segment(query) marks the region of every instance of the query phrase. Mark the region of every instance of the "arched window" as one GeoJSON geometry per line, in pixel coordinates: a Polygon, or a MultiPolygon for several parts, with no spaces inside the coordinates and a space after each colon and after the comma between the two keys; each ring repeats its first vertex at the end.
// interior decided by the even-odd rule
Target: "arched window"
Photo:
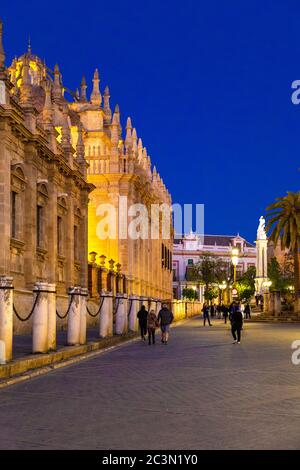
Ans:
{"type": "Polygon", "coordinates": [[[26,181],[22,167],[18,164],[16,164],[11,166],[11,199],[10,203],[11,211],[11,238],[22,241],[24,238],[24,227],[25,197],[25,193],[26,181]]]}

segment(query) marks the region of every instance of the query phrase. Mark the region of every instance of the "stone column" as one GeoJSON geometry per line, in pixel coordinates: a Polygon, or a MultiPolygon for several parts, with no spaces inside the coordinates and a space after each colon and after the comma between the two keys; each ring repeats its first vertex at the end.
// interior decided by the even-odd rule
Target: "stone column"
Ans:
{"type": "Polygon", "coordinates": [[[270,315],[274,315],[274,301],[275,297],[274,295],[274,291],[271,291],[269,295],[269,313],[270,315]]]}
{"type": "Polygon", "coordinates": [[[275,296],[274,297],[274,313],[275,317],[278,317],[280,315],[281,311],[281,297],[280,292],[281,291],[278,290],[274,291],[275,296]]]}
{"type": "Polygon", "coordinates": [[[80,334],[79,343],[82,345],[86,344],[87,338],[87,303],[88,289],[86,288],[81,288],[80,299],[80,334]]]}
{"type": "Polygon", "coordinates": [[[48,352],[48,287],[48,283],[40,282],[36,282],[34,289],[35,294],[38,298],[34,309],[33,316],[32,339],[32,353],[44,353],[48,352]]]}
{"type": "Polygon", "coordinates": [[[52,351],[56,350],[56,285],[54,284],[48,284],[48,350],[52,350],[52,351]]]}
{"type": "Polygon", "coordinates": [[[156,304],[156,315],[158,315],[159,311],[160,311],[162,306],[161,301],[158,301],[156,304]]]}
{"type": "MultiPolygon", "coordinates": [[[[110,292],[102,291],[101,296],[103,298],[103,302],[100,314],[99,325],[99,335],[102,339],[108,336],[111,336],[113,332],[113,306],[112,299],[113,301],[112,292],[110,292]]],[[[102,298],[101,301],[102,303],[102,298]]]]}
{"type": "Polygon", "coordinates": [[[0,364],[4,364],[12,359],[13,331],[13,284],[12,286],[13,277],[1,276],[0,279],[0,364]]]}
{"type": "Polygon", "coordinates": [[[270,312],[270,294],[269,292],[265,292],[264,295],[264,314],[268,315],[270,312]]]}
{"type": "Polygon", "coordinates": [[[294,314],[296,314],[299,318],[300,316],[300,291],[297,291],[295,294],[294,310],[294,314]]]}
{"type": "Polygon", "coordinates": [[[72,298],[72,303],[69,311],[68,318],[67,345],[78,345],[80,342],[80,336],[81,314],[81,307],[80,309],[81,303],[80,299],[81,297],[81,288],[77,286],[78,287],[73,287],[69,288],[70,302],[72,298]]]}
{"type": "Polygon", "coordinates": [[[123,334],[126,332],[127,320],[126,302],[126,298],[124,294],[117,294],[116,297],[117,306],[116,317],[116,324],[115,326],[116,330],[116,334],[119,335],[123,334]]]}
{"type": "Polygon", "coordinates": [[[139,309],[139,298],[136,296],[132,295],[129,297],[128,308],[130,309],[129,314],[128,321],[128,325],[129,331],[133,331],[134,332],[138,331],[138,324],[137,313],[139,309]]]}

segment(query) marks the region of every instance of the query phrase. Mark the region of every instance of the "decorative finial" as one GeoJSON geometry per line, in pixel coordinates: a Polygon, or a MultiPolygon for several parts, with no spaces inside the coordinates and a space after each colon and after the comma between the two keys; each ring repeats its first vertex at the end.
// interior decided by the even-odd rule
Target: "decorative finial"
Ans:
{"type": "Polygon", "coordinates": [[[100,82],[98,69],[96,68],[94,73],[93,80],[93,88],[90,99],[92,104],[98,105],[100,106],[102,101],[102,97],[100,92],[99,85],[100,82]]]}
{"type": "Polygon", "coordinates": [[[87,88],[85,76],[83,76],[82,79],[80,87],[81,93],[81,94],[80,98],[82,102],[86,102],[87,101],[86,94],[86,90],[87,88]]]}
{"type": "Polygon", "coordinates": [[[31,39],[29,35],[28,40],[28,54],[31,55],[32,53],[31,43],[31,39]]]}

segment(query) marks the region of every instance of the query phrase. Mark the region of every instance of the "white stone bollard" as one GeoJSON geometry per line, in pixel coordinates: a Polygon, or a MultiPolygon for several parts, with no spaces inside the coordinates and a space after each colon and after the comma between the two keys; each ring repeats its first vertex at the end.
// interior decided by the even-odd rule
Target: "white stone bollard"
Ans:
{"type": "Polygon", "coordinates": [[[80,301],[80,334],[79,343],[82,345],[86,344],[87,340],[87,303],[88,289],[86,288],[81,288],[80,301]]]}
{"type": "Polygon", "coordinates": [[[54,284],[48,284],[48,350],[52,350],[52,351],[56,350],[56,285],[54,284]]]}
{"type": "Polygon", "coordinates": [[[68,318],[67,345],[78,345],[80,342],[80,335],[81,313],[81,288],[77,286],[69,288],[70,302],[72,298],[72,303],[69,311],[68,318]]]}
{"type": "Polygon", "coordinates": [[[137,313],[139,309],[139,298],[135,296],[130,296],[129,301],[129,306],[130,310],[129,314],[128,325],[129,331],[136,332],[138,331],[138,324],[137,313]]]}
{"type": "Polygon", "coordinates": [[[35,297],[36,304],[33,313],[32,338],[32,353],[44,353],[48,352],[48,283],[42,282],[37,282],[34,287],[35,297]]]}
{"type": "Polygon", "coordinates": [[[12,286],[13,279],[12,277],[2,276],[0,278],[0,364],[4,364],[12,359],[13,331],[13,284],[12,286]]]}
{"type": "Polygon", "coordinates": [[[116,297],[117,306],[115,330],[117,335],[125,334],[126,330],[127,319],[126,302],[127,304],[126,299],[123,294],[117,294],[116,297]]]}
{"type": "Polygon", "coordinates": [[[103,302],[100,313],[99,326],[99,335],[102,339],[113,334],[113,297],[111,292],[101,291],[101,302],[103,302]]]}

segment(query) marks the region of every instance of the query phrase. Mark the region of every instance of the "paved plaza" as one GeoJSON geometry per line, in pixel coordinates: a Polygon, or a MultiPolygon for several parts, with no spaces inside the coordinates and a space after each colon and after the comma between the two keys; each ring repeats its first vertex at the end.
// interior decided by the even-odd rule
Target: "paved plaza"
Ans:
{"type": "Polygon", "coordinates": [[[291,342],[300,338],[300,324],[281,324],[249,323],[245,325],[242,345],[232,345],[229,328],[220,321],[215,321],[213,327],[203,328],[201,319],[195,318],[172,329],[170,342],[167,347],[158,342],[154,347],[139,341],[131,342],[104,353],[97,357],[11,387],[0,390],[0,449],[123,449],[296,449],[300,449],[300,367],[291,364],[291,342]]]}

